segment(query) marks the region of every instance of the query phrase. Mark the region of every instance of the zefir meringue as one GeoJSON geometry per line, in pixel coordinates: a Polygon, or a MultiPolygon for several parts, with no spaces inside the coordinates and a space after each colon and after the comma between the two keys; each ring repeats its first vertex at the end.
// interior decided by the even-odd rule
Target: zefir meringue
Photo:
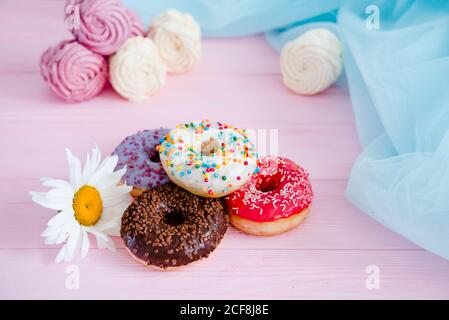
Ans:
{"type": "Polygon", "coordinates": [[[166,68],[160,57],[157,49],[151,39],[139,36],[128,39],[125,43],[114,55],[110,57],[110,81],[115,91],[125,98],[131,101],[141,101],[146,100],[165,85],[166,72],[166,68]]]}
{"type": "Polygon", "coordinates": [[[329,87],[337,80],[341,73],[343,65],[342,51],[340,42],[334,33],[326,29],[313,29],[306,32],[294,40],[290,41],[283,47],[281,55],[281,69],[284,83],[288,88],[297,93],[304,95],[312,95],[323,91],[329,87]]]}
{"type": "Polygon", "coordinates": [[[143,24],[139,18],[134,12],[130,10],[126,10],[126,11],[131,23],[130,34],[131,37],[138,36],[144,36],[145,34],[145,28],[143,24]]]}
{"type": "Polygon", "coordinates": [[[174,10],[168,10],[167,12],[155,18],[152,22],[149,29],[148,37],[152,38],[159,51],[161,57],[167,66],[168,72],[176,74],[186,73],[196,66],[200,59],[202,50],[201,43],[201,32],[200,27],[191,15],[174,10]]]}
{"type": "Polygon", "coordinates": [[[42,76],[47,84],[48,84],[56,95],[68,102],[78,102],[88,100],[98,94],[103,88],[107,80],[108,72],[108,67],[106,59],[102,56],[91,51],[74,40],[63,41],[57,45],[46,50],[43,54],[40,61],[40,68],[42,76]]]}
{"type": "Polygon", "coordinates": [[[77,5],[79,16],[79,25],[72,27],[71,31],[75,38],[81,43],[94,52],[104,55],[109,55],[114,53],[131,36],[142,34],[143,26],[136,15],[127,9],[117,0],[68,0],[66,7],[66,14],[72,14],[69,8],[77,5]]]}

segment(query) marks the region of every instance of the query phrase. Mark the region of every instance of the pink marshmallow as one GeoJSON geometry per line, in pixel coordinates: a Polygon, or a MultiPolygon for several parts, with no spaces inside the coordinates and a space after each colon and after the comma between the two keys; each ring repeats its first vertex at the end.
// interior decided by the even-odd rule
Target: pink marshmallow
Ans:
{"type": "Polygon", "coordinates": [[[91,51],[74,40],[68,40],[46,50],[41,57],[40,66],[42,76],[46,82],[56,94],[56,95],[69,102],[79,102],[88,100],[97,95],[103,88],[107,80],[108,74],[108,67],[106,59],[102,56],[91,51]]]}
{"type": "MultiPolygon", "coordinates": [[[[117,51],[129,37],[143,32],[143,26],[136,15],[132,13],[127,9],[117,0],[69,0],[66,6],[78,6],[79,18],[79,25],[71,27],[71,32],[78,41],[89,49],[102,55],[110,55],[117,51]]],[[[74,14],[70,10],[66,10],[66,14],[74,14]]]]}
{"type": "Polygon", "coordinates": [[[131,10],[127,10],[127,13],[130,19],[131,23],[131,36],[144,36],[146,32],[145,33],[145,28],[139,17],[132,11],[131,10]]]}

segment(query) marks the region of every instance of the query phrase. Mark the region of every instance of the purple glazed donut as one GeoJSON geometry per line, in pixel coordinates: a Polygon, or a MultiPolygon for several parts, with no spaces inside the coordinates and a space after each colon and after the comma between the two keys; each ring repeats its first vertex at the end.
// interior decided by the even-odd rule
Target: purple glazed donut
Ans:
{"type": "Polygon", "coordinates": [[[116,148],[111,154],[119,156],[119,159],[116,168],[117,171],[127,165],[127,171],[123,178],[127,184],[133,186],[131,193],[132,197],[136,197],[143,193],[144,191],[167,183],[169,179],[164,170],[160,161],[159,153],[156,147],[160,144],[160,140],[171,130],[164,128],[148,130],[140,131],[132,135],[125,138],[116,148]]]}

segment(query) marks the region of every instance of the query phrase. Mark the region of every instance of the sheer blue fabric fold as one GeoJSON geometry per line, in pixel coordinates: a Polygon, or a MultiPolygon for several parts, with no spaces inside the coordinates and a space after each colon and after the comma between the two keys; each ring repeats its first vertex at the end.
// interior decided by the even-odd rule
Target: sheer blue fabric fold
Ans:
{"type": "Polygon", "coordinates": [[[449,62],[449,2],[445,1],[376,1],[380,14],[380,31],[370,30],[365,27],[365,10],[367,3],[356,2],[340,9],[338,23],[345,47],[345,65],[359,136],[364,150],[355,163],[348,184],[347,197],[356,205],[375,219],[419,245],[431,251],[449,259],[449,62]]]}
{"type": "Polygon", "coordinates": [[[140,15],[146,24],[156,15],[169,8],[190,12],[200,23],[205,36],[239,36],[265,32],[266,40],[279,51],[285,43],[311,28],[322,27],[332,30],[341,38],[344,48],[345,72],[350,92],[359,138],[364,150],[355,163],[350,177],[346,194],[349,200],[369,215],[389,228],[430,251],[449,259],[449,0],[406,0],[402,1],[380,0],[359,1],[269,0],[174,0],[156,1],[124,0],[126,4],[140,15]],[[380,30],[368,28],[366,8],[373,5],[379,9],[380,30]]]}
{"type": "Polygon", "coordinates": [[[187,0],[172,0],[154,1],[132,0],[124,0],[123,2],[130,8],[136,11],[147,26],[155,15],[172,8],[187,12],[193,15],[196,20],[200,23],[204,36],[241,36],[264,32],[270,30],[309,20],[330,12],[338,8],[346,0],[326,0],[322,1],[308,0],[187,0]]]}

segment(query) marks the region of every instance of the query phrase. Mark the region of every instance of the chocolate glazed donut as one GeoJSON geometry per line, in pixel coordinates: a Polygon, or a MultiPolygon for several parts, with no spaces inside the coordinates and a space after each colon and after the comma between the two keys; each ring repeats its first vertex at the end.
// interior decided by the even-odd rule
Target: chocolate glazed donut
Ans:
{"type": "Polygon", "coordinates": [[[228,218],[219,199],[205,198],[194,195],[172,183],[168,183],[159,187],[151,189],[145,192],[132,203],[123,214],[121,228],[121,236],[128,250],[134,258],[145,264],[165,269],[171,267],[179,267],[208,256],[217,246],[225,234],[228,224],[228,218]]]}

